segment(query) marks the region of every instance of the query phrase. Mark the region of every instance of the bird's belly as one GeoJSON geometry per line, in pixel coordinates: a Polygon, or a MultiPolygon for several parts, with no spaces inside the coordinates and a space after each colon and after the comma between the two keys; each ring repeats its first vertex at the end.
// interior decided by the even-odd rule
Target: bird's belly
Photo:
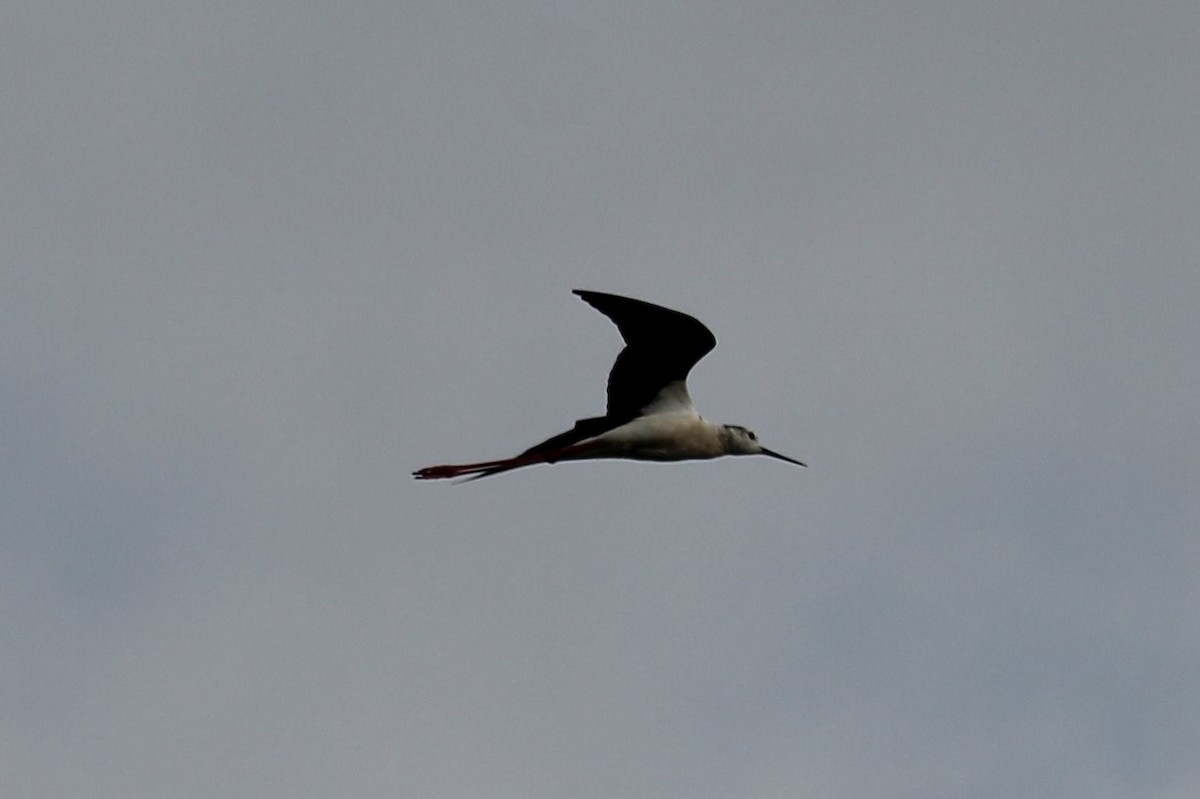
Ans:
{"type": "Polygon", "coordinates": [[[610,457],[652,461],[673,461],[714,458],[721,454],[719,436],[714,426],[695,415],[673,414],[641,417],[604,434],[601,438],[609,445],[610,457]]]}

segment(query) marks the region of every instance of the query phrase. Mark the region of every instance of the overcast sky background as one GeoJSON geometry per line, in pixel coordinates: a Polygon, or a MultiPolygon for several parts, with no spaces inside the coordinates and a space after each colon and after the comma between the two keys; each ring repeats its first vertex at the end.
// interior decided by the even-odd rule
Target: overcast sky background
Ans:
{"type": "Polygon", "coordinates": [[[0,774],[11,797],[994,797],[1197,797],[1200,783],[1200,4],[1179,3],[268,3],[10,2],[0,16],[0,210],[0,774]],[[668,466],[617,462],[538,467],[463,486],[412,482],[410,471],[432,463],[506,457],[603,409],[605,376],[621,340],[609,322],[569,293],[575,287],[629,294],[697,315],[720,342],[692,376],[692,396],[708,418],[753,427],[770,447],[810,462],[805,471],[760,457],[668,466]]]}

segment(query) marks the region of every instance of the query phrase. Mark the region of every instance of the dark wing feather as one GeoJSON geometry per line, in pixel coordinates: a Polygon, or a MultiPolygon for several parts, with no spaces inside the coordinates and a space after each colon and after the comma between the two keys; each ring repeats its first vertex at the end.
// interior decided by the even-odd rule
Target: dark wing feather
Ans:
{"type": "Polygon", "coordinates": [[[629,420],[616,422],[607,416],[582,419],[577,421],[572,429],[552,437],[524,451],[519,457],[563,448],[601,434],[629,420]]]}
{"type": "Polygon", "coordinates": [[[616,359],[608,380],[608,419],[632,419],[657,396],[663,387],[671,382],[685,380],[692,367],[717,344],[715,337],[701,322],[683,313],[642,301],[599,292],[576,290],[575,294],[614,321],[627,345],[616,359]]]}

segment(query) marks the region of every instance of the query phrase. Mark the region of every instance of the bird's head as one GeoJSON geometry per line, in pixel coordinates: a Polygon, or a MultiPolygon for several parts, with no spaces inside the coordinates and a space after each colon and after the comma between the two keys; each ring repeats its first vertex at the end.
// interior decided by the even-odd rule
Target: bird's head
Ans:
{"type": "Polygon", "coordinates": [[[745,427],[734,425],[724,425],[722,429],[722,439],[726,452],[731,455],[750,455],[761,454],[800,466],[806,466],[806,464],[768,449],[761,445],[755,433],[745,427]]]}

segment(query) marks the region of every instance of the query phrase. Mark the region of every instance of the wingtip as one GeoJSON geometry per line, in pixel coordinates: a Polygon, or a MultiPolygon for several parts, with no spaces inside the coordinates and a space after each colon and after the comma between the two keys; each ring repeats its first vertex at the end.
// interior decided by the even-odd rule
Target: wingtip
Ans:
{"type": "Polygon", "coordinates": [[[615,299],[626,299],[615,295],[609,295],[604,292],[600,292],[592,290],[577,289],[573,289],[572,293],[588,304],[598,308],[597,303],[607,297],[611,297],[615,299]]]}

